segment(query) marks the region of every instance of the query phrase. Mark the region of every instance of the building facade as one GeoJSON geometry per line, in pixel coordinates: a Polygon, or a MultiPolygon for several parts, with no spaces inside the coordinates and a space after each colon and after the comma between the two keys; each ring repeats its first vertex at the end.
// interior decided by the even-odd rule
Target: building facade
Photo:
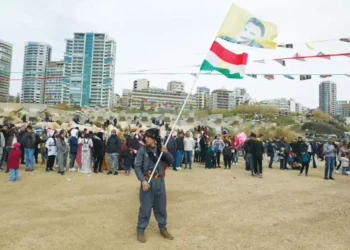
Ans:
{"type": "Polygon", "coordinates": [[[145,79],[137,79],[139,80],[135,80],[133,84],[133,90],[137,90],[148,89],[150,85],[150,84],[149,80],[145,79]]]}
{"type": "MultiPolygon", "coordinates": [[[[136,90],[129,92],[130,108],[138,109],[142,107],[145,109],[163,109],[180,110],[188,94],[184,92],[172,91],[168,91],[163,89],[155,88],[148,88],[150,89],[139,90],[141,91],[136,90]]],[[[185,105],[185,110],[197,110],[197,104],[195,95],[191,95],[188,100],[186,107],[185,105]]]]}
{"type": "Polygon", "coordinates": [[[225,89],[219,89],[212,91],[212,92],[209,99],[209,108],[212,109],[229,109],[229,98],[230,94],[234,91],[230,91],[225,89]]]}
{"type": "Polygon", "coordinates": [[[319,86],[319,108],[324,112],[331,115],[336,115],[337,101],[337,90],[336,83],[331,81],[323,81],[319,86]]]}
{"type": "Polygon", "coordinates": [[[68,83],[69,89],[70,104],[76,103],[80,106],[91,106],[112,107],[114,98],[115,61],[116,53],[116,42],[103,33],[74,33],[74,38],[66,40],[66,50],[64,58],[65,70],[65,83],[68,83]]]}
{"type": "Polygon", "coordinates": [[[64,62],[62,61],[50,61],[52,62],[48,62],[46,69],[45,86],[45,99],[44,97],[45,103],[49,106],[53,106],[62,103],[69,103],[69,91],[68,86],[69,85],[64,82],[64,62]]]}
{"type": "Polygon", "coordinates": [[[244,104],[248,102],[251,98],[249,94],[247,92],[245,88],[236,88],[229,94],[229,98],[228,109],[232,109],[236,107],[244,104]]]}
{"type": "Polygon", "coordinates": [[[182,82],[174,81],[170,81],[172,82],[168,82],[167,89],[169,91],[184,92],[184,83],[182,82]]]}
{"type": "Polygon", "coordinates": [[[7,102],[9,98],[10,77],[12,58],[12,44],[9,43],[2,40],[0,40],[0,102],[7,102]]]}
{"type": "Polygon", "coordinates": [[[197,99],[197,108],[200,109],[208,109],[209,107],[209,103],[210,89],[205,87],[197,87],[197,91],[196,95],[197,99]]]}
{"type": "MultiPolygon", "coordinates": [[[[258,103],[260,104],[258,105],[272,107],[280,110],[286,112],[296,112],[296,110],[297,106],[295,100],[291,99],[281,98],[278,98],[274,99],[264,100],[258,103]]],[[[299,107],[298,108],[299,110],[299,107]]]]}
{"type": "Polygon", "coordinates": [[[348,101],[342,100],[344,101],[337,101],[336,108],[336,115],[342,115],[342,105],[344,104],[348,104],[348,101]]]}
{"type": "Polygon", "coordinates": [[[120,106],[121,102],[121,98],[119,94],[115,93],[114,96],[114,98],[113,107],[117,107],[120,106]]]}
{"type": "Polygon", "coordinates": [[[51,61],[52,49],[50,45],[44,43],[36,42],[27,42],[25,45],[25,51],[23,69],[22,87],[21,96],[21,103],[30,103],[35,102],[40,104],[44,103],[45,83],[45,73],[48,62],[51,61]]]}
{"type": "Polygon", "coordinates": [[[121,100],[120,100],[122,108],[129,108],[130,106],[130,98],[132,90],[128,89],[123,89],[122,94],[121,100]]]}
{"type": "Polygon", "coordinates": [[[341,112],[342,110],[341,116],[345,118],[350,118],[350,104],[342,104],[341,112]]]}

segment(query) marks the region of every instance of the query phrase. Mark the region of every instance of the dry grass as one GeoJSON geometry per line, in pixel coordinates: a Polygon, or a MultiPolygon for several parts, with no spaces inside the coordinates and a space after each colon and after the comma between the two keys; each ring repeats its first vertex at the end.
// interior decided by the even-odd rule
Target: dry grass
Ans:
{"type": "MultiPolygon", "coordinates": [[[[349,177],[335,175],[336,181],[326,181],[322,179],[323,166],[317,169],[311,169],[309,177],[298,177],[296,171],[265,170],[263,179],[253,178],[244,170],[242,163],[231,170],[218,169],[214,170],[204,170],[202,166],[195,165],[192,171],[184,170],[179,172],[167,171],[168,230],[176,237],[173,241],[162,239],[159,235],[153,214],[146,235],[148,242],[142,245],[136,241],[136,223],[139,204],[138,197],[139,183],[133,173],[130,177],[101,174],[82,175],[75,173],[68,173],[64,176],[53,173],[45,173],[42,168],[32,173],[20,171],[20,182],[0,185],[1,196],[0,217],[0,249],[9,250],[52,250],[71,249],[97,250],[172,249],[204,249],[216,250],[227,249],[231,250],[238,249],[328,249],[349,249],[350,243],[348,228],[350,222],[349,209],[350,198],[349,177]]],[[[0,173],[0,182],[7,180],[7,175],[0,173]]]]}
{"type": "MultiPolygon", "coordinates": [[[[262,128],[256,129],[255,126],[251,126],[251,128],[249,128],[242,126],[238,126],[238,131],[240,132],[244,132],[248,135],[252,132],[253,132],[258,135],[261,134],[263,134],[265,138],[269,138],[278,137],[278,138],[287,137],[288,139],[289,140],[297,138],[300,134],[299,134],[292,130],[288,127],[278,127],[262,128]]],[[[235,134],[231,132],[230,135],[231,135],[235,134]]]]}
{"type": "Polygon", "coordinates": [[[325,121],[329,121],[330,120],[330,116],[319,109],[316,109],[312,111],[312,115],[316,116],[315,117],[325,121]]]}

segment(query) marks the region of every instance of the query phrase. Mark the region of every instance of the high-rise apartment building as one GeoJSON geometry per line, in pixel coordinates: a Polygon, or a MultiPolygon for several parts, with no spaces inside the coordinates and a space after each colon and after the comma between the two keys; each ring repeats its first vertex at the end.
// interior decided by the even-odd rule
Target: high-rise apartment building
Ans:
{"type": "Polygon", "coordinates": [[[211,95],[209,99],[209,108],[212,109],[229,109],[229,95],[233,92],[225,89],[218,89],[213,91],[212,91],[211,95]]]}
{"type": "Polygon", "coordinates": [[[342,105],[344,104],[348,104],[348,101],[344,100],[340,101],[337,101],[336,104],[336,115],[342,115],[342,105]]]}
{"type": "Polygon", "coordinates": [[[208,109],[209,107],[209,103],[210,89],[205,87],[197,87],[197,91],[196,95],[197,99],[197,106],[199,110],[202,109],[208,109]]]}
{"type": "Polygon", "coordinates": [[[174,81],[170,81],[172,82],[168,82],[167,89],[169,91],[184,92],[184,83],[182,82],[174,81]]]}
{"type": "Polygon", "coordinates": [[[243,104],[244,104],[251,99],[250,95],[247,92],[245,88],[234,88],[232,93],[229,94],[229,101],[228,108],[231,109],[232,109],[243,104]]]}
{"type": "Polygon", "coordinates": [[[61,103],[69,103],[69,91],[68,86],[64,81],[64,62],[62,61],[50,61],[52,62],[48,62],[46,69],[45,86],[45,104],[52,106],[61,103]]]}
{"type": "Polygon", "coordinates": [[[10,76],[11,69],[12,55],[12,44],[9,43],[2,40],[0,40],[0,102],[7,102],[9,97],[10,76]]]}
{"type": "Polygon", "coordinates": [[[336,83],[331,81],[323,81],[319,86],[319,108],[324,112],[328,114],[335,115],[336,115],[337,101],[337,92],[336,83]]]}
{"type": "Polygon", "coordinates": [[[299,110],[300,108],[300,104],[297,105],[294,99],[281,98],[278,98],[274,99],[264,100],[258,103],[260,104],[258,105],[272,107],[278,109],[282,111],[289,112],[298,112],[297,109],[299,110]]]}
{"type": "Polygon", "coordinates": [[[66,50],[64,58],[65,68],[65,81],[69,87],[69,92],[70,104],[74,103],[82,106],[93,106],[112,107],[114,98],[115,61],[116,53],[116,42],[103,33],[74,33],[74,38],[66,40],[66,50]]]}
{"type": "Polygon", "coordinates": [[[22,89],[21,94],[21,103],[29,103],[33,102],[40,103],[44,103],[45,83],[45,73],[48,62],[51,61],[52,49],[50,45],[44,43],[36,42],[27,42],[25,46],[25,51],[23,69],[22,89]]]}
{"type": "Polygon", "coordinates": [[[137,79],[139,80],[135,80],[133,86],[133,90],[137,90],[148,89],[150,85],[150,84],[149,80],[145,79],[137,79]]]}

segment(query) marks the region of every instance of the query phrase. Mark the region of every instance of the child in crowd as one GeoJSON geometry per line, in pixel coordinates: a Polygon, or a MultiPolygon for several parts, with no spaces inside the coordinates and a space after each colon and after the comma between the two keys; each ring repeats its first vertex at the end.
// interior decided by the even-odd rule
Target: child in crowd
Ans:
{"type": "Polygon", "coordinates": [[[130,148],[129,147],[128,152],[125,157],[124,160],[125,175],[128,176],[130,175],[130,172],[134,157],[133,159],[133,150],[134,149],[130,148]]]}
{"type": "Polygon", "coordinates": [[[342,153],[340,158],[342,170],[342,175],[348,175],[348,173],[347,173],[349,170],[349,158],[345,156],[347,155],[344,153],[342,153]]]}
{"type": "Polygon", "coordinates": [[[200,154],[200,146],[198,140],[195,140],[195,144],[194,149],[195,149],[194,162],[200,162],[200,156],[199,158],[200,154]]]}
{"type": "Polygon", "coordinates": [[[206,152],[205,159],[205,168],[208,169],[209,169],[213,168],[213,163],[214,153],[211,146],[207,144],[209,143],[207,141],[205,147],[206,152]]]}
{"type": "Polygon", "coordinates": [[[308,172],[310,159],[309,154],[305,152],[302,152],[301,157],[301,162],[302,166],[301,167],[299,176],[301,176],[303,173],[305,167],[305,175],[308,176],[308,172]]]}
{"type": "Polygon", "coordinates": [[[213,164],[212,162],[213,168],[217,168],[216,159],[216,155],[219,150],[219,147],[216,145],[214,145],[213,148],[213,153],[212,160],[213,164]]]}
{"type": "Polygon", "coordinates": [[[293,168],[294,166],[295,159],[293,154],[291,150],[288,154],[287,160],[288,164],[288,167],[286,167],[290,169],[293,168]]]}
{"type": "Polygon", "coordinates": [[[19,165],[21,157],[20,143],[14,143],[13,147],[14,147],[13,151],[12,149],[8,156],[8,168],[11,172],[10,171],[10,176],[8,182],[10,183],[18,180],[18,173],[19,165]]]}
{"type": "Polygon", "coordinates": [[[280,169],[285,169],[285,159],[284,154],[284,150],[283,146],[280,150],[279,154],[278,155],[280,163],[280,169]]]}
{"type": "Polygon", "coordinates": [[[230,148],[229,144],[227,140],[225,143],[225,146],[223,150],[223,154],[225,169],[227,169],[227,166],[230,170],[231,168],[231,160],[232,156],[231,147],[230,148]]]}

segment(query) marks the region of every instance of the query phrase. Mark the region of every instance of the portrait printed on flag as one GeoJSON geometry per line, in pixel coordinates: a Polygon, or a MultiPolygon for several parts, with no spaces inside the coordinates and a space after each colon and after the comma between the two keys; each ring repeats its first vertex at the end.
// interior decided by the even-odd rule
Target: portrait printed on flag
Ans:
{"type": "Polygon", "coordinates": [[[260,19],[254,16],[245,10],[241,8],[234,4],[233,3],[217,35],[220,38],[229,42],[235,43],[247,46],[262,48],[276,48],[277,45],[274,41],[278,34],[277,27],[275,24],[260,19]]]}

